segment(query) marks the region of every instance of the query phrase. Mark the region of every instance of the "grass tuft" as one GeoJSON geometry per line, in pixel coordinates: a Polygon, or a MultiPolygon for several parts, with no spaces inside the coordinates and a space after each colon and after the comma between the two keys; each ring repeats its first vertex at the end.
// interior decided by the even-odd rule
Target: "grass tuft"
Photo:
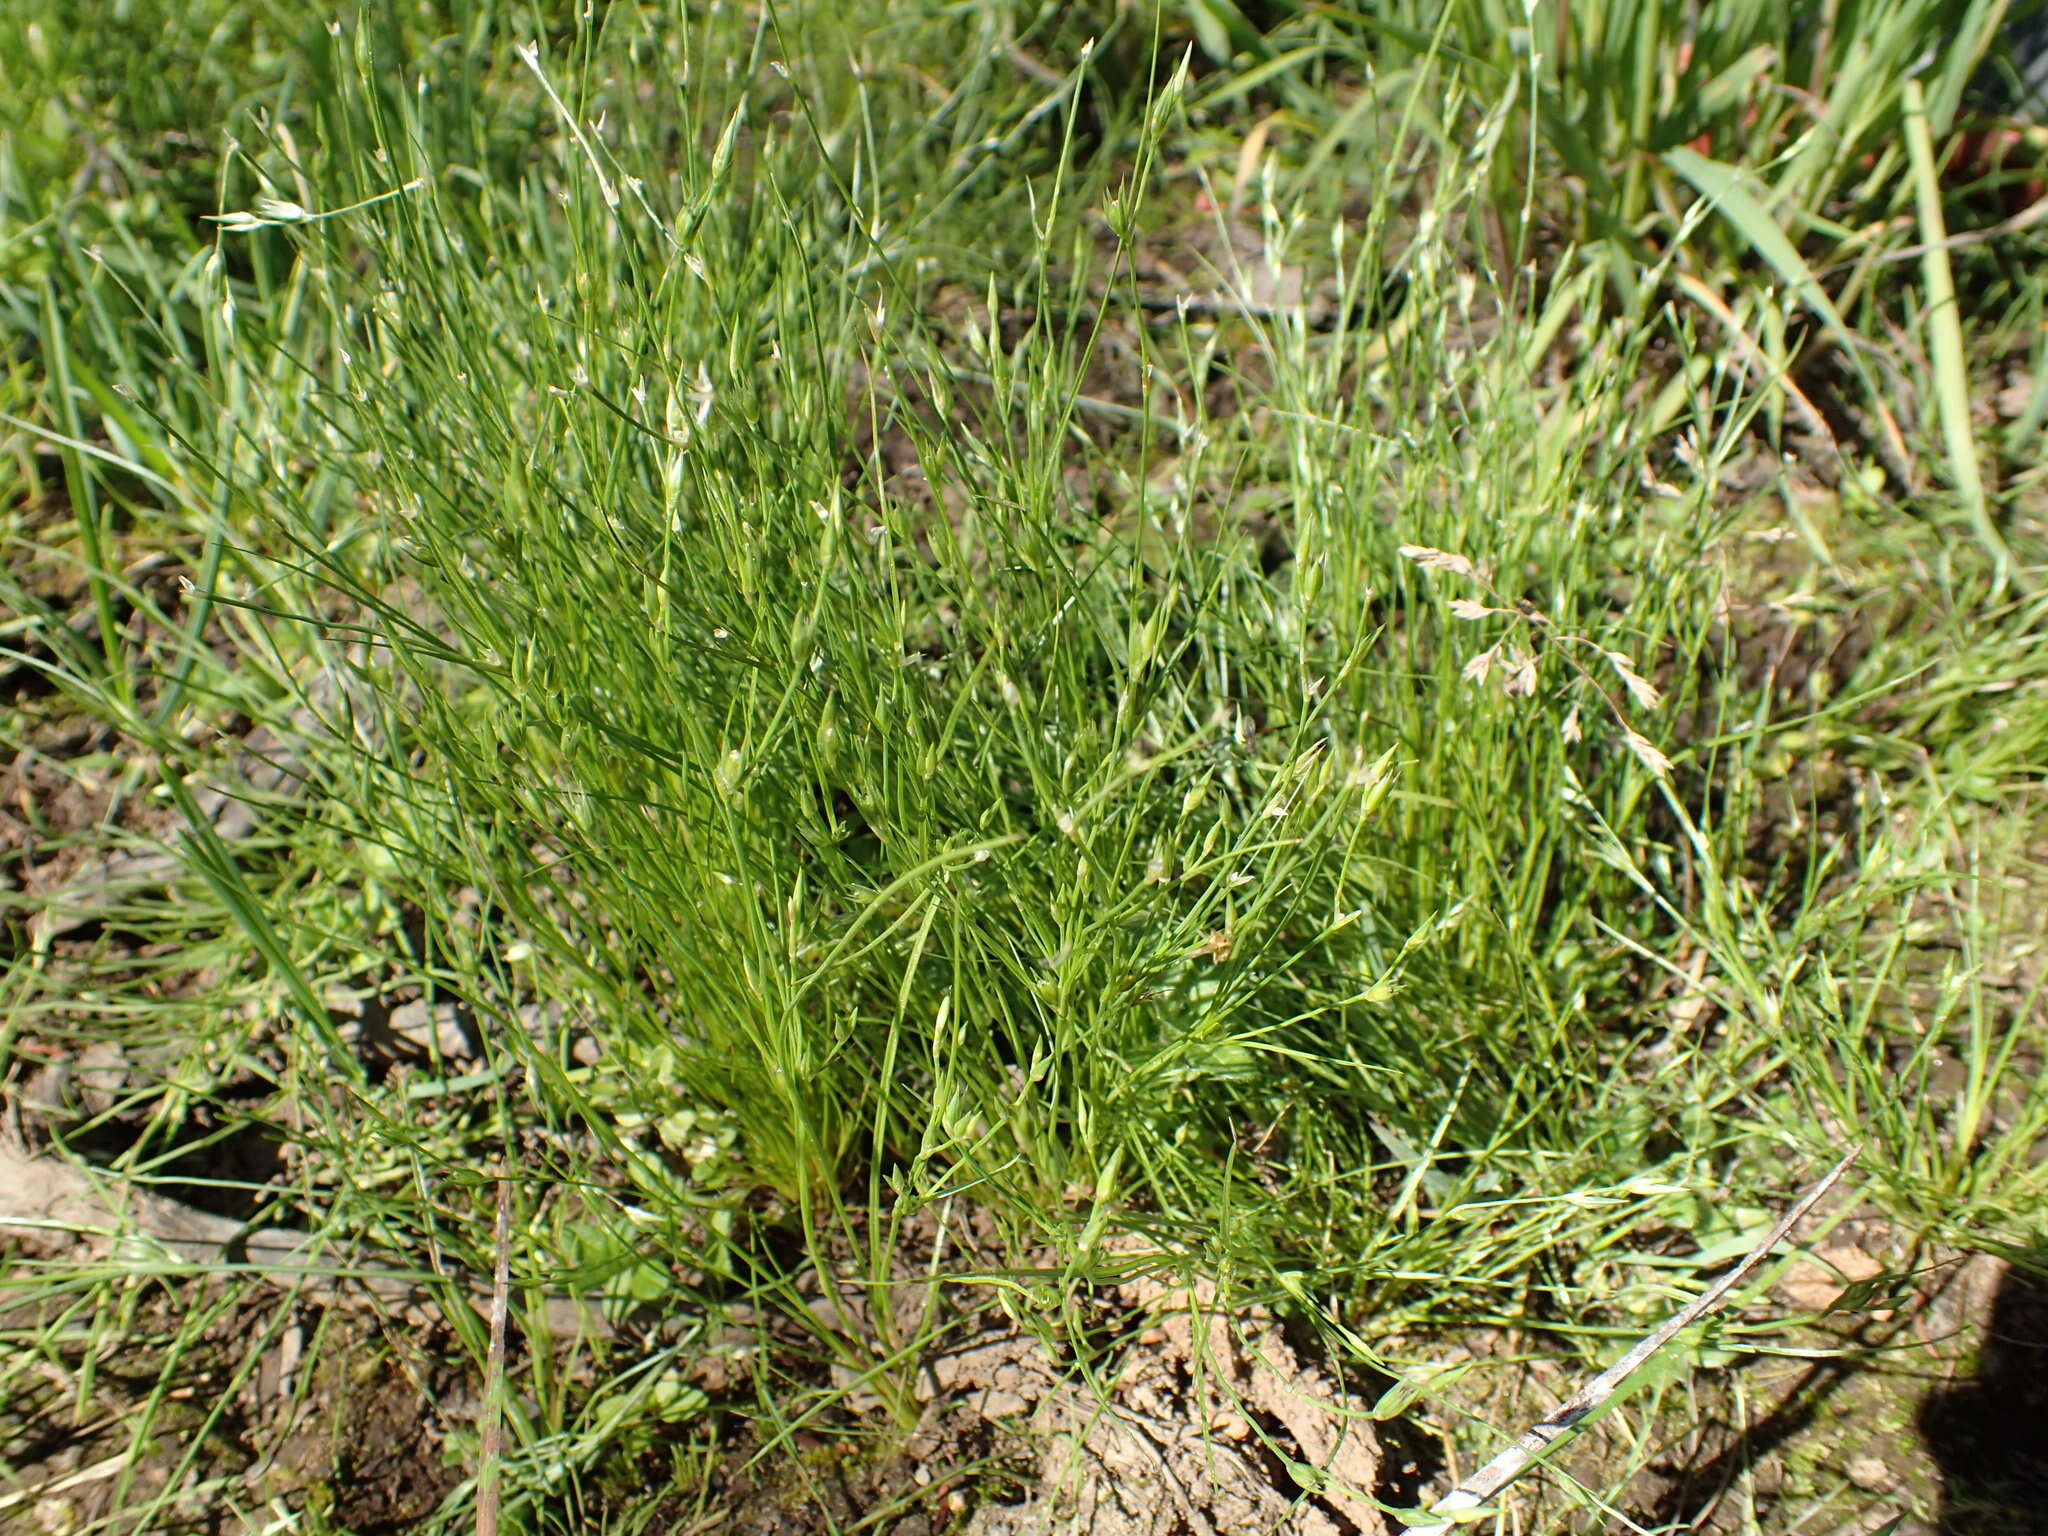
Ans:
{"type": "MultiPolygon", "coordinates": [[[[1486,1457],[1539,1356],[1586,1370],[1708,1282],[1845,1142],[1865,1146],[1852,1200],[1888,1224],[1905,1274],[1935,1255],[2039,1246],[2041,994],[2033,937],[2048,693],[2030,397],[1991,432],[1983,403],[2035,362],[2033,231],[1957,246],[1942,147],[2001,8],[1881,4],[1855,30],[1741,6],[1687,29],[1676,6],[1288,8],[1263,32],[1238,8],[792,7],[345,16],[216,4],[138,18],[121,46],[1,0],[0,287],[6,536],[0,664],[13,743],[3,1057],[11,1108],[37,1151],[309,1243],[343,1278],[103,1244],[10,1259],[0,1385],[1,1498],[34,1487],[31,1421],[125,1422],[121,1468],[76,1529],[183,1529],[211,1497],[314,1530],[363,1527],[342,1455],[286,1481],[247,1407],[337,1414],[304,1314],[351,1341],[350,1285],[388,1329],[392,1375],[462,1374],[489,1398],[400,1524],[652,1529],[671,1471],[701,1520],[740,1468],[810,1487],[816,1437],[900,1445],[926,1420],[918,1367],[936,1348],[999,1325],[1101,1368],[1104,1299],[1147,1251],[1291,1322],[1453,1465],[1486,1457]]],[[[1672,1350],[1600,1462],[1530,1493],[1529,1517],[1587,1523],[1629,1503],[1680,1394],[1810,1338],[1764,1284],[1672,1350]]]]}

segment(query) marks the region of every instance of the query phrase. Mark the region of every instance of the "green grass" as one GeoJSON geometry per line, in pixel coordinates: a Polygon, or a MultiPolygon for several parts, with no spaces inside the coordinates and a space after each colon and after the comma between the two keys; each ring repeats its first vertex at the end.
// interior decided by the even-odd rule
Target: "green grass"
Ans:
{"type": "MultiPolygon", "coordinates": [[[[11,735],[76,718],[105,727],[98,756],[43,756],[118,797],[79,842],[177,853],[101,895],[82,937],[54,939],[37,888],[10,892],[4,1043],[17,1084],[49,1056],[118,1040],[133,1068],[115,1101],[42,1130],[123,1177],[321,1235],[336,1265],[409,1264],[481,1384],[495,1180],[511,1179],[515,1349],[503,1473],[508,1527],[637,1529],[651,1456],[696,1489],[727,1446],[791,1460],[798,1432],[866,1433],[843,1408],[849,1370],[906,1430],[918,1351],[991,1306],[1056,1334],[1140,1229],[1243,1296],[1284,1306],[1350,1364],[1401,1374],[1443,1341],[1500,1328],[1577,1369],[1656,1321],[1848,1141],[1865,1145],[1856,1191],[1913,1246],[2038,1251],[2042,1217],[2038,861],[2048,704],[2029,437],[1970,430],[2042,304],[2030,240],[1898,262],[1930,212],[1904,178],[1905,69],[1947,26],[1940,6],[1891,4],[1853,46],[1750,11],[1682,64],[1666,7],[1616,7],[1530,70],[1485,5],[1300,13],[1230,59],[1229,7],[1032,15],[1005,7],[365,14],[137,7],[112,40],[56,5],[0,15],[0,188],[11,735]],[[987,1211],[1003,1262],[937,1277],[913,1324],[839,1329],[804,1307],[806,1270],[897,1288],[904,1234],[939,1210],[987,1211]],[[481,1056],[386,1070],[337,1024],[339,995],[417,991],[474,1013],[481,1056]],[[564,1291],[666,1318],[669,1341],[580,1360],[541,1304],[564,1291]],[[725,1325],[793,1318],[743,1387],[707,1400],[689,1370],[725,1325]],[[224,835],[203,799],[257,725],[278,772],[224,835]],[[1866,435],[1784,459],[1817,395],[1866,435]],[[1792,100],[1751,67],[1766,47],[1839,94],[1792,100]],[[262,1178],[210,1170],[250,1135],[286,1149],[262,1178]],[[1651,1248],[1689,1232],[1699,1252],[1675,1270],[1651,1248]]],[[[154,1350],[131,1450],[168,1437],[253,1509],[228,1448],[163,1405],[196,1350],[220,1412],[290,1319],[291,1296],[128,1253],[13,1270],[0,1475],[32,1484],[18,1425],[59,1405],[92,1420],[113,1350],[154,1350]]],[[[1928,81],[1926,123],[1940,137],[1996,7],[1978,6],[1928,81]]],[[[1762,1291],[1687,1366],[1704,1376],[1785,1336],[1762,1291]]],[[[1508,1431],[1444,1382],[1416,1409],[1469,1458],[1508,1431]]],[[[175,1481],[128,1489],[106,1528],[182,1529],[175,1481]]],[[[1593,1495],[1617,1496],[1647,1448],[1598,1467],[1593,1495]]],[[[1568,1486],[1541,1518],[1598,1524],[1568,1486]]],[[[348,1525],[295,1493],[309,1530],[348,1525]]]]}

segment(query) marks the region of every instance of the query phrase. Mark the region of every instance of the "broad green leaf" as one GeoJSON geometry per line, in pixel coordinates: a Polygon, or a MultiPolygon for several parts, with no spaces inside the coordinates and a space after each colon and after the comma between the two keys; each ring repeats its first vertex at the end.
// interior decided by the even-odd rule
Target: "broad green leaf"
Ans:
{"type": "Polygon", "coordinates": [[[1699,190],[1799,297],[1832,331],[1861,371],[1859,345],[1829,297],[1764,204],[1752,193],[1742,170],[1714,160],[1684,145],[1666,151],[1661,158],[1667,166],[1699,190]]]}

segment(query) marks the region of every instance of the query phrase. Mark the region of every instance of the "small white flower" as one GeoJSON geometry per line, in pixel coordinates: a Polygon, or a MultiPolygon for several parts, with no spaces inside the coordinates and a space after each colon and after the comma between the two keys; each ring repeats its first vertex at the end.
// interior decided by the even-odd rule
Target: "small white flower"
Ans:
{"type": "Polygon", "coordinates": [[[1537,686],[1537,668],[1534,656],[1515,647],[1508,647],[1504,663],[1506,670],[1502,685],[1504,694],[1510,698],[1532,696],[1537,686]]]}
{"type": "Polygon", "coordinates": [[[1477,573],[1474,564],[1462,555],[1425,546],[1402,544],[1397,551],[1401,556],[1428,569],[1448,571],[1461,576],[1472,577],[1477,573]]]}
{"type": "Polygon", "coordinates": [[[1632,729],[1624,728],[1624,740],[1629,749],[1646,768],[1660,778],[1667,776],[1671,768],[1670,760],[1650,742],[1632,729]]]}
{"type": "Polygon", "coordinates": [[[1661,694],[1655,686],[1635,672],[1630,657],[1618,652],[1606,651],[1604,655],[1620,677],[1631,696],[1643,708],[1654,709],[1661,700],[1661,694]]]}

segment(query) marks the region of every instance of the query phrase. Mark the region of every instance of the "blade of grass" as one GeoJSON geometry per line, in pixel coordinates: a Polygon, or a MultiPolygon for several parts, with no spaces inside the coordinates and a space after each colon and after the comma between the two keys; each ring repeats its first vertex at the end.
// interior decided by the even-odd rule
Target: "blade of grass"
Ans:
{"type": "Polygon", "coordinates": [[[1949,256],[1939,177],[1931,144],[1920,81],[1906,80],[1904,130],[1913,175],[1923,251],[1922,263],[1929,348],[1935,371],[1936,405],[1947,450],[1950,478],[1977,540],[1993,563],[1993,595],[2003,590],[2014,574],[2010,551],[1990,516],[1976,448],[1960,313],[1949,256]]]}
{"type": "Polygon", "coordinates": [[[1749,189],[1749,179],[1742,169],[1713,160],[1687,145],[1665,151],[1663,162],[1700,192],[1833,334],[1847,362],[1863,386],[1867,401],[1899,462],[1907,461],[1906,447],[1865,358],[1866,343],[1856,335],[1770,212],[1749,189]]]}

